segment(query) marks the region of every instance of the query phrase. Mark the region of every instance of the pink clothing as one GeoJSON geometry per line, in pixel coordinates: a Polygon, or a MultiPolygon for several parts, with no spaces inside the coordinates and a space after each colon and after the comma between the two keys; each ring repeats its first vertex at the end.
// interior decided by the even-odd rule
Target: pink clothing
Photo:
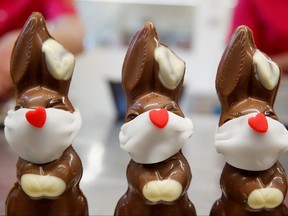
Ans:
{"type": "Polygon", "coordinates": [[[288,52],[288,1],[286,0],[238,0],[238,3],[235,9],[232,21],[231,34],[230,32],[230,36],[236,28],[240,25],[246,25],[252,29],[255,41],[257,47],[264,52],[269,55],[278,54],[284,52],[288,52]]]}
{"type": "Polygon", "coordinates": [[[33,12],[41,12],[47,21],[52,20],[58,16],[66,13],[75,14],[76,12],[73,2],[70,0],[0,0],[0,37],[9,31],[22,28],[25,23],[27,19],[31,14],[33,12]]]}

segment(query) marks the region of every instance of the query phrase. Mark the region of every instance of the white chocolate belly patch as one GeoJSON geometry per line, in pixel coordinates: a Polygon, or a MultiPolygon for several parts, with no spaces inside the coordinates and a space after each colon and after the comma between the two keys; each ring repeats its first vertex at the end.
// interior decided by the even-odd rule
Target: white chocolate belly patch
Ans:
{"type": "Polygon", "coordinates": [[[275,188],[263,188],[261,189],[257,189],[252,191],[250,195],[248,197],[248,205],[253,209],[270,208],[274,208],[278,206],[282,203],[284,198],[283,194],[279,189],[275,188]]]}
{"type": "Polygon", "coordinates": [[[61,179],[57,177],[53,176],[45,176],[33,174],[26,174],[21,177],[21,186],[24,191],[28,196],[36,198],[43,197],[43,196],[48,197],[56,197],[60,195],[65,191],[66,187],[66,186],[65,182],[61,179]]]}
{"type": "Polygon", "coordinates": [[[167,179],[168,180],[157,180],[148,182],[145,186],[144,186],[142,191],[145,198],[152,202],[164,201],[171,202],[179,198],[182,193],[183,189],[181,184],[175,180],[171,180],[167,179]]]}

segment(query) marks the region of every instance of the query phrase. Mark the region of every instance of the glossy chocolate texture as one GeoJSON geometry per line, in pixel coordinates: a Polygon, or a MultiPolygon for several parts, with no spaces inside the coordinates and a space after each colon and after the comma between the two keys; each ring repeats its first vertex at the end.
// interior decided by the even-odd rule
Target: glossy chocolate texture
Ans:
{"type": "MultiPolygon", "coordinates": [[[[257,49],[253,39],[252,31],[247,26],[240,26],[234,33],[222,56],[218,69],[216,80],[216,88],[221,106],[221,114],[219,122],[219,127],[227,122],[252,112],[262,113],[266,116],[277,120],[277,116],[274,111],[273,107],[280,81],[281,74],[278,82],[273,89],[268,89],[264,87],[256,76],[257,70],[253,65],[253,56],[257,49]]],[[[285,172],[280,163],[276,162],[273,166],[266,170],[258,171],[250,171],[236,168],[226,163],[223,169],[220,181],[220,185],[222,192],[221,198],[216,201],[212,207],[210,214],[211,216],[236,215],[257,215],[261,216],[270,215],[288,215],[288,210],[284,203],[272,208],[267,207],[261,208],[252,208],[248,204],[248,198],[252,191],[258,189],[275,188],[285,196],[287,191],[287,182],[285,172]]],[[[252,140],[251,145],[254,145],[252,140]]]]}
{"type": "MultiPolygon", "coordinates": [[[[189,164],[180,150],[180,151],[171,157],[161,162],[149,164],[141,164],[131,160],[127,168],[127,173],[128,188],[126,192],[118,202],[115,211],[115,215],[176,215],[196,215],[195,209],[188,197],[187,191],[192,177],[189,164]],[[175,201],[149,201],[143,194],[143,186],[152,181],[162,181],[167,179],[176,181],[180,183],[183,189],[181,195],[175,201]]],[[[155,28],[152,23],[146,23],[144,27],[136,33],[131,41],[124,61],[122,75],[122,85],[127,97],[127,112],[125,122],[129,122],[141,114],[150,110],[163,108],[184,118],[184,116],[179,106],[178,102],[182,87],[183,81],[183,77],[175,88],[171,89],[166,88],[161,82],[158,75],[159,66],[154,57],[154,52],[157,45],[166,46],[160,42],[155,28]]]]}
{"type": "Polygon", "coordinates": [[[224,52],[218,68],[216,79],[216,88],[219,100],[221,104],[221,114],[219,122],[219,127],[225,122],[231,119],[256,111],[262,112],[267,116],[277,119],[276,115],[274,112],[273,107],[278,89],[279,84],[271,90],[266,89],[259,81],[255,75],[253,63],[253,55],[256,51],[256,47],[251,30],[241,25],[234,33],[224,52]]]}
{"type": "MultiPolygon", "coordinates": [[[[86,198],[79,187],[79,183],[82,176],[82,164],[79,157],[71,145],[64,152],[60,158],[51,162],[43,164],[34,164],[19,157],[17,164],[17,181],[7,197],[6,202],[6,215],[62,215],[88,215],[88,207],[86,198]],[[64,181],[66,186],[65,191],[58,196],[52,197],[31,197],[26,194],[20,185],[21,177],[26,174],[34,174],[38,176],[51,176],[56,177],[64,181]]],[[[16,42],[13,50],[11,62],[11,75],[17,94],[17,98],[15,110],[23,108],[35,108],[40,107],[61,109],[73,113],[74,109],[68,98],[68,92],[71,79],[63,80],[57,80],[51,76],[47,68],[44,54],[41,50],[43,42],[52,38],[47,30],[44,18],[41,14],[35,12],[29,17],[16,42]]]]}

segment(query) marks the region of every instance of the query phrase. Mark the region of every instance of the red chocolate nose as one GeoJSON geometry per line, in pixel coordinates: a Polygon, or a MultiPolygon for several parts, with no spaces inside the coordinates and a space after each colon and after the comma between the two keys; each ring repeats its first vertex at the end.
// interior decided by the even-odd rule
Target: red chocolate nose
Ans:
{"type": "Polygon", "coordinates": [[[262,113],[258,113],[256,116],[252,117],[249,118],[248,121],[249,126],[253,129],[258,132],[263,133],[267,132],[268,128],[268,122],[264,114],[262,113]]]}
{"type": "Polygon", "coordinates": [[[33,126],[38,128],[42,128],[44,126],[46,119],[46,110],[42,107],[40,107],[34,110],[31,110],[26,113],[26,118],[29,123],[33,126]]]}
{"type": "Polygon", "coordinates": [[[151,110],[149,113],[149,117],[152,123],[159,128],[164,128],[168,122],[169,118],[168,111],[165,109],[161,109],[159,110],[151,110]]]}

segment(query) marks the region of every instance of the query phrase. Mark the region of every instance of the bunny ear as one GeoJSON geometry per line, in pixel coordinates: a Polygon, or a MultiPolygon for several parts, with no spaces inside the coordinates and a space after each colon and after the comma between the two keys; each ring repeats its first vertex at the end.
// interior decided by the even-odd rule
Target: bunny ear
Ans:
{"type": "Polygon", "coordinates": [[[256,76],[265,89],[269,90],[273,90],[279,82],[281,73],[280,74],[280,69],[276,63],[274,62],[267,56],[259,50],[256,50],[256,51],[253,56],[253,63],[255,71],[256,76]]]}
{"type": "Polygon", "coordinates": [[[281,70],[275,62],[274,62],[267,56],[259,50],[257,49],[253,56],[253,66],[255,76],[252,77],[251,82],[251,86],[253,86],[253,88],[251,88],[251,95],[256,98],[260,99],[266,102],[272,107],[273,107],[276,97],[277,92],[280,84],[281,76],[281,70]]]}
{"type": "Polygon", "coordinates": [[[37,35],[37,30],[39,27],[39,14],[33,13],[28,19],[21,32],[15,44],[12,52],[11,61],[11,65],[10,67],[11,77],[18,92],[22,91],[28,87],[26,81],[29,80],[29,85],[36,85],[37,81],[37,77],[36,75],[40,60],[40,54],[39,49],[33,48],[39,46],[36,35],[37,35]]]}
{"type": "Polygon", "coordinates": [[[75,60],[74,55],[66,50],[62,45],[52,38],[43,41],[41,52],[42,50],[41,69],[41,84],[46,87],[62,94],[63,95],[67,96],[75,64],[75,60]]]}
{"type": "Polygon", "coordinates": [[[157,45],[158,35],[152,23],[146,23],[143,29],[137,32],[132,39],[125,57],[123,66],[122,71],[122,84],[127,96],[128,101],[132,100],[141,94],[144,94],[151,89],[153,72],[154,64],[154,51],[157,45]]]}
{"type": "Polygon", "coordinates": [[[175,101],[178,101],[182,87],[184,78],[185,70],[185,62],[181,59],[172,51],[165,45],[161,43],[159,43],[155,50],[154,54],[159,70],[154,72],[158,75],[158,79],[155,80],[155,89],[164,95],[168,96],[169,97],[175,101]]]}
{"type": "Polygon", "coordinates": [[[252,57],[256,49],[251,31],[248,27],[244,26],[239,26],[235,31],[231,39],[224,52],[218,68],[216,79],[216,89],[222,106],[222,110],[228,107],[232,104],[237,102],[242,99],[247,97],[248,93],[250,76],[253,71],[252,61],[252,57]]]}

